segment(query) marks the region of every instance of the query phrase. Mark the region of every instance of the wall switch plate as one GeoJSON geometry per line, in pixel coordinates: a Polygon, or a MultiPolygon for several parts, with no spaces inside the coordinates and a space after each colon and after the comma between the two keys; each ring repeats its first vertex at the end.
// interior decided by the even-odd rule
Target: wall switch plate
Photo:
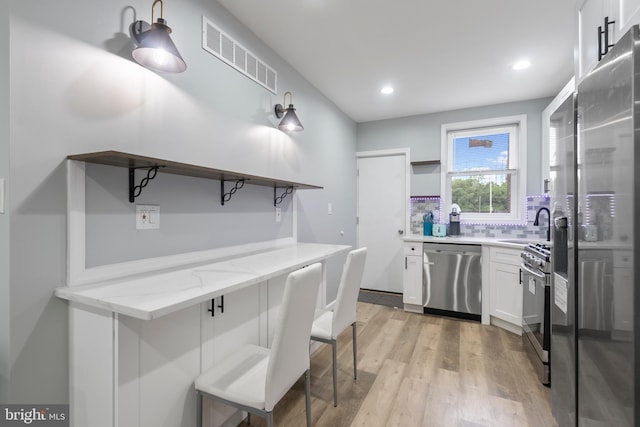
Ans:
{"type": "Polygon", "coordinates": [[[136,205],[136,229],[140,230],[155,229],[160,229],[160,205],[136,205]]]}
{"type": "Polygon", "coordinates": [[[0,178],[0,214],[4,214],[5,212],[5,180],[4,178],[0,178]]]}
{"type": "Polygon", "coordinates": [[[333,211],[332,204],[331,202],[328,203],[328,207],[327,211],[328,215],[332,215],[333,211]]]}
{"type": "Polygon", "coordinates": [[[281,222],[282,217],[281,208],[277,207],[275,209],[275,218],[276,222],[281,222]]]}

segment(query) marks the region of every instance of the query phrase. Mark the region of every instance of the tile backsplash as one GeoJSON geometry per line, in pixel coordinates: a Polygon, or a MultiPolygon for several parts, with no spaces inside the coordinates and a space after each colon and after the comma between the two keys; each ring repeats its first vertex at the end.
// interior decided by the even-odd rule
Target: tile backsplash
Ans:
{"type": "MultiPolygon", "coordinates": [[[[465,223],[462,213],[461,228],[461,235],[471,237],[506,238],[517,238],[546,239],[547,228],[548,220],[545,214],[541,217],[541,226],[534,226],[533,223],[537,210],[542,207],[550,208],[550,203],[548,195],[544,194],[539,196],[528,196],[526,199],[526,224],[491,224],[465,223]]],[[[440,198],[436,196],[412,196],[410,200],[410,205],[411,219],[410,230],[411,234],[423,234],[423,215],[430,210],[434,213],[434,223],[448,223],[448,212],[442,212],[440,208],[440,198]]]]}

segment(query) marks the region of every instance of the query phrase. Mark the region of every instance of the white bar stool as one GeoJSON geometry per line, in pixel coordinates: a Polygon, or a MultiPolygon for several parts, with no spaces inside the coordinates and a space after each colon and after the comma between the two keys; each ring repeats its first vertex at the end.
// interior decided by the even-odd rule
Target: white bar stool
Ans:
{"type": "Polygon", "coordinates": [[[286,280],[283,301],[279,313],[271,349],[253,345],[248,345],[200,375],[195,381],[195,387],[197,394],[197,415],[198,425],[202,427],[202,411],[203,397],[207,397],[248,412],[265,417],[268,427],[273,427],[273,408],[277,403],[304,373],[305,379],[306,407],[307,427],[311,426],[309,369],[310,365],[309,344],[310,334],[318,292],[322,276],[321,264],[317,263],[290,273],[286,280]]]}
{"type": "Polygon", "coordinates": [[[332,348],[333,382],[333,393],[334,407],[337,406],[337,338],[350,324],[352,328],[354,379],[357,379],[357,352],[356,329],[356,306],[364,269],[367,249],[363,247],[349,252],[343,270],[335,302],[333,309],[322,314],[313,322],[310,339],[330,344],[332,348]]]}

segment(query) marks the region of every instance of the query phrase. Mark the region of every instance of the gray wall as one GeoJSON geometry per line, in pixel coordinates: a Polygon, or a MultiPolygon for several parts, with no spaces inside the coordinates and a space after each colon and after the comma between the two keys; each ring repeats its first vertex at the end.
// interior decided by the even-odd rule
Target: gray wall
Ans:
{"type": "MultiPolygon", "coordinates": [[[[62,0],[57,2],[20,1],[10,2],[10,33],[10,56],[2,46],[4,58],[10,57],[10,77],[1,74],[4,87],[10,81],[10,157],[4,136],[0,136],[0,173],[8,156],[10,160],[10,215],[0,216],[0,226],[10,217],[11,237],[9,241],[10,258],[10,286],[4,283],[5,268],[0,270],[0,304],[5,304],[4,295],[10,294],[9,328],[3,327],[0,349],[8,354],[6,401],[20,403],[64,403],[68,401],[68,331],[67,304],[53,296],[54,287],[65,285],[66,233],[65,157],[70,154],[107,150],[116,150],[224,169],[324,186],[323,190],[299,190],[299,240],[355,245],[356,125],[213,0],[165,0],[165,18],[173,29],[173,39],[189,66],[185,74],[157,75],[128,60],[131,47],[127,33],[135,9],[138,19],[150,20],[151,1],[62,0]],[[277,97],[201,49],[201,18],[203,14],[279,72],[277,97]],[[289,136],[274,129],[273,104],[282,102],[282,92],[291,90],[305,132],[289,136]],[[334,203],[333,215],[327,215],[327,202],[334,203]]],[[[165,175],[150,184],[136,203],[161,204],[161,232],[138,232],[133,229],[133,210],[122,191],[127,182],[124,169],[88,167],[88,258],[95,265],[139,257],[140,248],[163,244],[168,252],[197,250],[229,243],[250,241],[259,227],[262,239],[284,235],[291,213],[290,199],[283,207],[285,215],[282,225],[276,225],[268,188],[239,190],[225,212],[213,202],[219,197],[218,182],[165,175]],[[241,211],[247,217],[226,222],[225,214],[241,211]],[[233,232],[222,235],[221,224],[232,224],[233,232]],[[204,232],[193,237],[195,227],[204,232]],[[94,239],[105,239],[97,246],[94,239]]],[[[343,258],[330,262],[328,298],[333,298],[343,258]]],[[[0,240],[0,255],[6,254],[5,239],[0,240]]],[[[7,228],[0,228],[0,238],[8,234],[7,228]]]]}
{"type": "MultiPolygon", "coordinates": [[[[440,160],[441,142],[441,124],[526,114],[527,118],[527,195],[536,195],[542,193],[541,154],[541,112],[551,102],[552,97],[534,100],[502,104],[393,119],[357,124],[357,151],[367,151],[409,147],[411,154],[411,161],[432,160],[440,160]]],[[[412,166],[411,195],[440,195],[440,166],[412,166]]]]}
{"type": "MultiPolygon", "coordinates": [[[[5,214],[0,214],[0,402],[5,402],[8,394],[9,348],[10,331],[9,324],[10,313],[9,284],[9,268],[10,264],[9,243],[10,232],[9,223],[9,214],[5,208],[5,214]]],[[[0,62],[0,178],[9,179],[10,140],[9,135],[9,61],[5,59],[0,62]]],[[[9,58],[9,14],[4,6],[0,12],[0,58],[9,58]]]]}
{"type": "MultiPolygon", "coordinates": [[[[128,202],[128,174],[127,169],[88,164],[86,168],[86,186],[87,232],[86,265],[90,267],[133,260],[277,239],[292,236],[292,199],[289,195],[278,205],[282,211],[282,222],[275,221],[273,188],[246,184],[222,207],[220,199],[220,181],[160,173],[144,188],[133,204],[128,202]],[[135,205],[160,205],[160,230],[135,230],[135,205]]],[[[147,174],[140,170],[137,175],[136,184],[147,174]]],[[[235,182],[228,182],[225,191],[232,189],[235,182]]]]}

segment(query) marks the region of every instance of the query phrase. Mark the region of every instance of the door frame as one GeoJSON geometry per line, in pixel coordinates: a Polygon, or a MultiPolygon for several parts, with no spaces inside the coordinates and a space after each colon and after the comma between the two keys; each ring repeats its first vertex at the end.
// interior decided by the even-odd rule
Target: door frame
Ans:
{"type": "MultiPolygon", "coordinates": [[[[405,200],[403,228],[403,237],[407,237],[407,230],[410,223],[410,209],[408,208],[410,200],[411,169],[410,168],[410,148],[398,148],[396,149],[391,149],[367,151],[356,152],[356,163],[362,158],[383,157],[403,155],[405,159],[405,200]]],[[[359,209],[359,199],[360,195],[359,186],[359,170],[358,172],[357,189],[356,196],[357,210],[356,214],[358,219],[356,233],[356,243],[359,248],[360,244],[359,239],[360,235],[359,230],[360,226],[359,221],[360,214],[359,209]]]]}

